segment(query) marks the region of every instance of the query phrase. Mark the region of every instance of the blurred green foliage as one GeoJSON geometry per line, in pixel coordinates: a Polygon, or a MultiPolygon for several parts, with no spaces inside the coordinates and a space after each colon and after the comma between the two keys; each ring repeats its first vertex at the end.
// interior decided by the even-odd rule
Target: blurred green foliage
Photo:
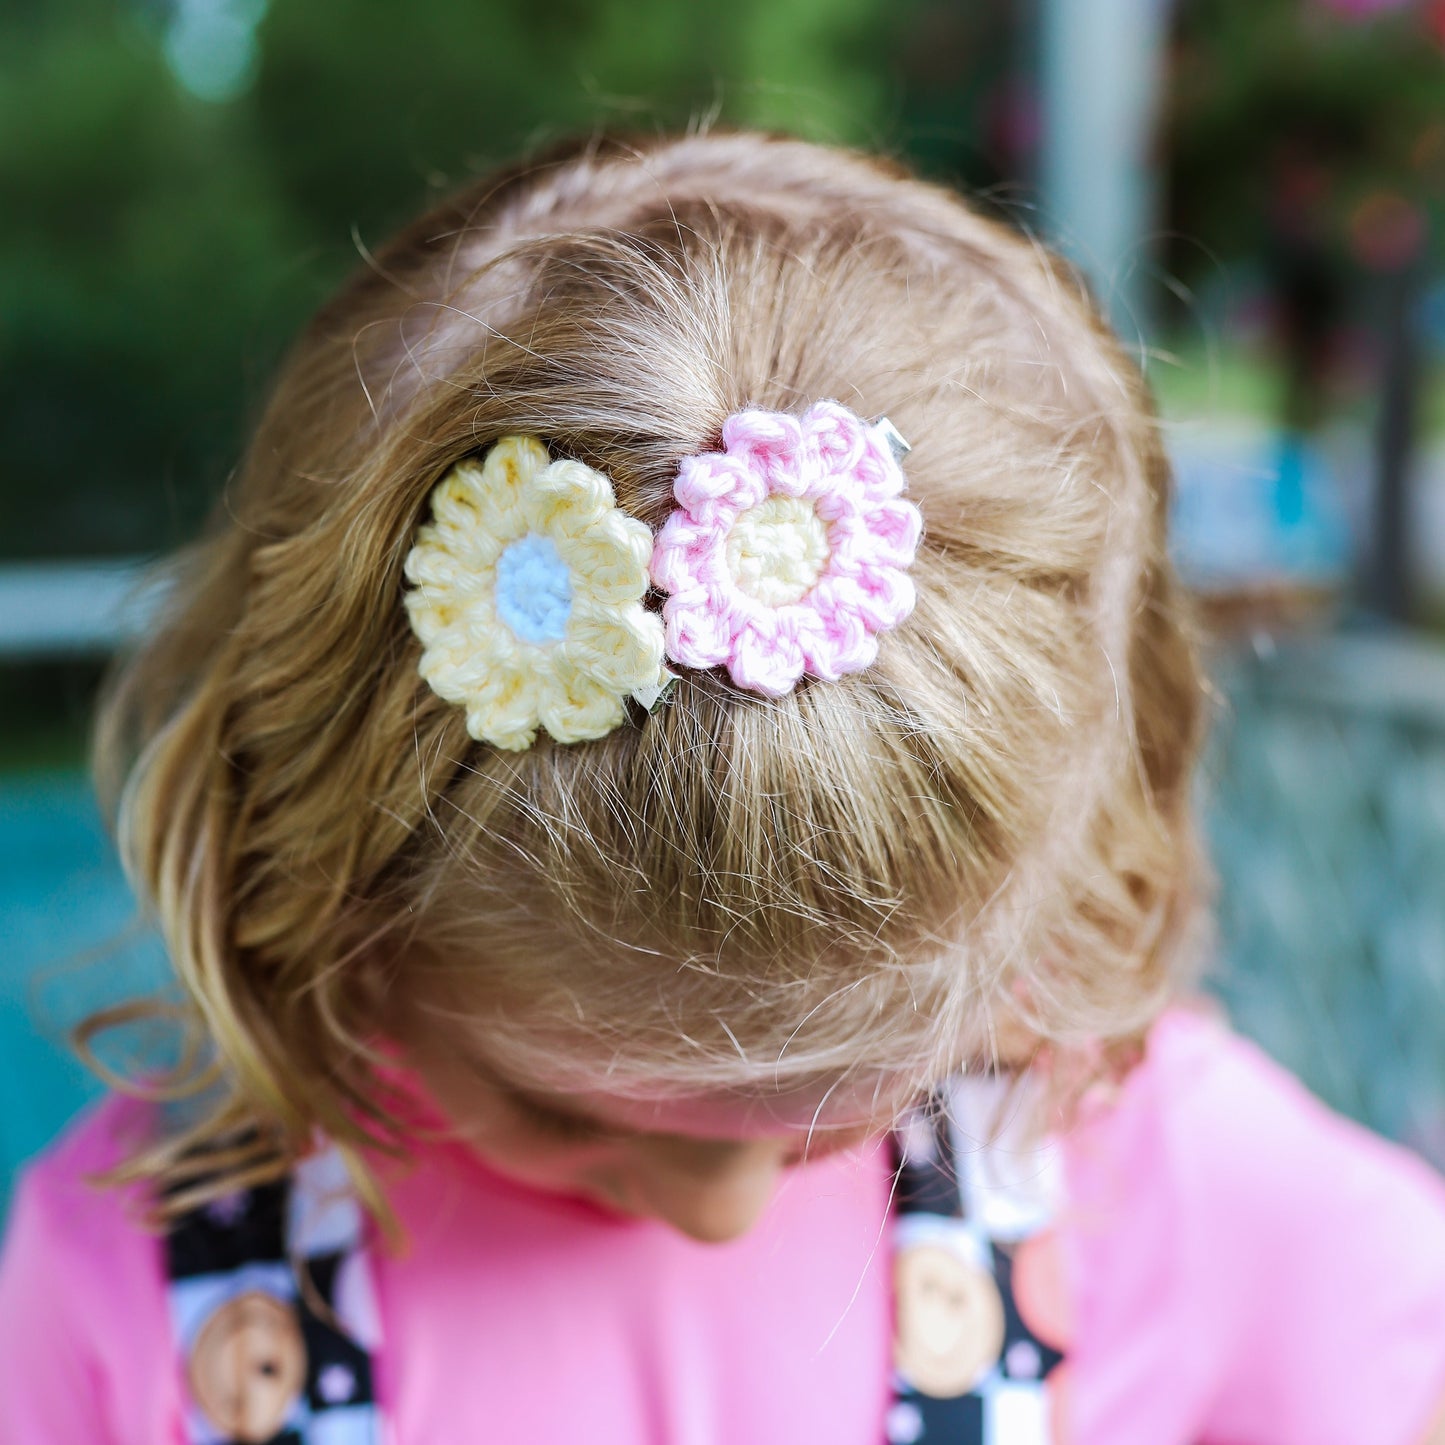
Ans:
{"type": "MultiPolygon", "coordinates": [[[[665,0],[246,0],[4,0],[0,27],[0,559],[162,551],[190,535],[231,468],[287,337],[343,274],[405,218],[477,172],[579,130],[671,128],[712,118],[904,153],[931,175],[964,183],[1028,226],[1039,121],[1033,28],[1040,0],[665,0]],[[174,44],[178,18],[228,16],[256,46],[231,99],[200,99],[179,81],[174,44]]],[[[1357,286],[1361,267],[1409,241],[1413,214],[1438,248],[1437,204],[1445,178],[1445,0],[1401,0],[1393,13],[1352,23],[1318,0],[1180,0],[1161,161],[1170,179],[1166,270],[1187,287],[1240,261],[1295,247],[1275,271],[1300,270],[1300,248],[1329,251],[1330,285],[1357,286]]]]}
{"type": "Polygon", "coordinates": [[[1202,246],[1225,262],[1252,257],[1287,266],[1307,251],[1315,266],[1331,269],[1335,287],[1360,289],[1361,274],[1439,262],[1445,213],[1445,4],[1440,0],[1397,0],[1389,5],[1337,0],[1180,0],[1160,147],[1168,162],[1170,243],[1164,262],[1178,275],[1199,268],[1202,246]]]}
{"type": "Polygon", "coordinates": [[[0,13],[0,377],[0,556],[47,556],[161,550],[186,537],[222,484],[287,336],[367,247],[437,194],[487,167],[574,130],[675,126],[711,116],[848,143],[885,144],[897,90],[888,65],[907,0],[732,0],[728,5],[677,5],[674,0],[430,0],[401,7],[382,0],[275,0],[259,25],[259,66],[252,86],[224,104],[197,99],[176,82],[163,46],[180,0],[8,0],[0,13]]]}

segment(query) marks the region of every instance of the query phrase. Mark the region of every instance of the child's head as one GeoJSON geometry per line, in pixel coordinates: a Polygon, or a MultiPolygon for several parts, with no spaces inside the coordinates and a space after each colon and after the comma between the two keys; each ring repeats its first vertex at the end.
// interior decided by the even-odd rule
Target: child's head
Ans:
{"type": "Polygon", "coordinates": [[[1133,1037],[1176,988],[1195,883],[1188,792],[1202,695],[1164,551],[1167,467],[1142,384],[1068,270],[1039,246],[887,164],[789,140],[720,134],[579,148],[472,186],[381,248],[311,323],[285,366],[213,532],[181,569],[165,626],[124,671],[101,719],[101,776],[119,789],[120,840],[241,1103],[297,1147],[315,1124],[354,1142],[375,1099],[376,1040],[452,1062],[465,1056],[521,1087],[646,1101],[848,1090],[894,1102],[995,1046],[1000,1032],[1061,1041],[1133,1037]],[[867,669],[770,698],[740,689],[721,671],[684,670],[666,702],[595,740],[506,751],[471,738],[464,717],[421,679],[402,572],[438,479],[456,462],[520,433],[606,474],[621,508],[656,533],[671,509],[679,461],[718,448],[722,422],[746,406],[798,414],[824,398],[893,422],[908,442],[907,494],[923,513],[914,609],[867,669]]]}

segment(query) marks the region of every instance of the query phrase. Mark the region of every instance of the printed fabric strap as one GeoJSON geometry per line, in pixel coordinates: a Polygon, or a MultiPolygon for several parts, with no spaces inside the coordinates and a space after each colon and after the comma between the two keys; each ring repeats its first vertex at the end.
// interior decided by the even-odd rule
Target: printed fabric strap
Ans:
{"type": "MultiPolygon", "coordinates": [[[[363,1237],[363,1215],[337,1150],[327,1147],[300,1163],[286,1180],[221,1197],[178,1219],[168,1236],[169,1305],[187,1388],[186,1445],[383,1445],[387,1437],[375,1398],[373,1360],[382,1335],[363,1237]]],[[[1024,1248],[1047,1234],[1056,1202],[1055,1183],[1038,1150],[1015,1149],[987,1123],[998,1118],[999,1092],[993,1080],[961,1080],[931,1108],[908,1118],[893,1139],[898,1170],[893,1236],[896,1323],[887,1445],[1053,1445],[1049,1380],[1058,1376],[1064,1353],[1027,1323],[1015,1297],[1014,1274],[1024,1248]]]]}
{"type": "Polygon", "coordinates": [[[1015,1265],[1046,1238],[1056,1205],[1058,1180],[1051,1155],[1034,1144],[1015,1148],[998,1121],[1021,1114],[1017,1099],[1008,1115],[1010,1080],[987,1076],[955,1080],[930,1108],[911,1115],[894,1135],[898,1172],[893,1226],[895,1321],[892,1397],[885,1425],[887,1445],[1050,1445],[1055,1439],[1050,1378],[1057,1386],[1064,1355],[1026,1323],[1015,1294],[1015,1265]]]}
{"type": "Polygon", "coordinates": [[[328,1148],[303,1160],[286,1180],[225,1195],[181,1217],[171,1229],[166,1244],[169,1308],[186,1387],[185,1438],[189,1445],[381,1445],[385,1435],[374,1395],[373,1355],[380,1343],[379,1322],[363,1240],[363,1216],[338,1152],[328,1148]]]}

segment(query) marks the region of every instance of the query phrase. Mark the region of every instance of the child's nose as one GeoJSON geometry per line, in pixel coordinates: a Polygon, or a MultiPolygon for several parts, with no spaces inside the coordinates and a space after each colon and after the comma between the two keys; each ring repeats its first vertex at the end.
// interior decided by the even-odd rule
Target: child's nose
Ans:
{"type": "Polygon", "coordinates": [[[781,1141],[770,1140],[744,1143],[672,1142],[640,1147],[636,1153],[630,1181],[645,1212],[701,1243],[722,1243],[744,1235],[758,1219],[772,1197],[790,1155],[789,1145],[781,1141]]]}

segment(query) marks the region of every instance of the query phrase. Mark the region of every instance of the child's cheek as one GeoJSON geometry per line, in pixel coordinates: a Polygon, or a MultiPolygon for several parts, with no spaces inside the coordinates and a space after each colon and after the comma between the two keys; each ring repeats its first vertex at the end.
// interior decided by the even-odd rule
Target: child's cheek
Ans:
{"type": "MultiPolygon", "coordinates": [[[[1014,1254],[1013,1281],[1015,1303],[1025,1324],[1046,1344],[1066,1354],[1075,1337],[1075,1305],[1069,1294],[1062,1246],[1056,1230],[1048,1229],[1024,1241],[1014,1254]]],[[[1069,1400],[1070,1375],[1067,1361],[1050,1372],[1047,1383],[1051,1445],[1069,1445],[1071,1406],[1069,1400]]]]}
{"type": "Polygon", "coordinates": [[[583,1195],[618,1209],[625,1209],[622,1182],[626,1162],[620,1147],[615,1141],[588,1142],[549,1139],[525,1128],[501,1128],[473,1137],[472,1148],[495,1172],[507,1178],[547,1192],[583,1195]]]}
{"type": "Polygon", "coordinates": [[[1068,1294],[1062,1246],[1055,1230],[1045,1230],[1022,1242],[1014,1253],[1013,1286],[1016,1305],[1025,1324],[1046,1344],[1062,1352],[1067,1352],[1074,1338],[1073,1303],[1068,1294]]]}

